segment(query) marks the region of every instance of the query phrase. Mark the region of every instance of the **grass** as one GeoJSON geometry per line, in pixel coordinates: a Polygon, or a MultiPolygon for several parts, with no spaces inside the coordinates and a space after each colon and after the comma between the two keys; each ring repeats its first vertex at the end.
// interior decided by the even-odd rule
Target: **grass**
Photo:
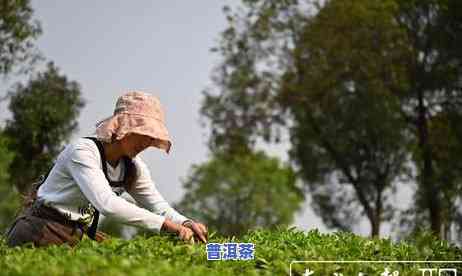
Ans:
{"type": "MultiPolygon", "coordinates": [[[[208,261],[204,244],[186,245],[173,236],[162,236],[138,237],[129,241],[114,238],[101,244],[85,238],[79,245],[72,249],[66,246],[53,246],[46,248],[8,248],[2,239],[0,245],[0,275],[176,275],[289,275],[289,265],[292,260],[383,260],[413,260],[427,261],[431,260],[462,261],[462,252],[460,248],[438,240],[427,234],[419,235],[412,240],[395,243],[387,239],[373,239],[363,238],[350,233],[322,234],[315,230],[308,232],[302,232],[291,229],[282,229],[275,231],[264,230],[252,231],[239,239],[221,237],[217,235],[211,235],[209,242],[249,242],[255,244],[255,259],[248,261],[239,260],[231,261],[208,261]]],[[[418,268],[426,267],[425,264],[369,264],[365,263],[353,264],[335,264],[316,263],[310,264],[295,264],[291,275],[302,275],[306,268],[316,271],[314,275],[331,275],[335,272],[346,275],[358,275],[359,270],[368,275],[379,275],[387,266],[391,271],[399,270],[401,275],[422,275],[418,268]]],[[[427,266],[456,267],[462,272],[462,264],[428,264],[427,266]]]]}

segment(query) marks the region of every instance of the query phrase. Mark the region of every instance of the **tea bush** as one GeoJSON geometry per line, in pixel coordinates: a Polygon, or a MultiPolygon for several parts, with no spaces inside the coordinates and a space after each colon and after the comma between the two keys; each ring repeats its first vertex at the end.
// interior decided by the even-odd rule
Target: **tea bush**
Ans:
{"type": "MultiPolygon", "coordinates": [[[[249,261],[235,260],[208,261],[204,244],[187,245],[180,241],[175,237],[166,235],[140,236],[128,241],[114,238],[99,244],[87,238],[74,248],[66,246],[51,246],[47,248],[8,248],[3,239],[0,244],[0,275],[7,275],[139,275],[289,275],[290,262],[294,260],[339,261],[363,260],[400,261],[434,261],[438,260],[451,261],[462,260],[462,253],[461,249],[444,241],[440,241],[427,234],[418,235],[412,240],[394,242],[388,239],[368,239],[349,233],[340,232],[331,234],[322,234],[316,230],[302,232],[291,228],[274,231],[264,230],[251,231],[240,239],[217,236],[214,232],[210,237],[209,242],[223,243],[228,242],[238,242],[255,243],[255,258],[249,261]]],[[[292,275],[302,275],[306,268],[315,271],[314,275],[331,275],[335,272],[346,275],[358,275],[359,270],[367,275],[380,275],[384,269],[399,270],[401,275],[422,275],[418,268],[427,266],[456,267],[462,273],[461,264],[424,264],[356,263],[352,264],[330,263],[292,264],[292,275]]]]}

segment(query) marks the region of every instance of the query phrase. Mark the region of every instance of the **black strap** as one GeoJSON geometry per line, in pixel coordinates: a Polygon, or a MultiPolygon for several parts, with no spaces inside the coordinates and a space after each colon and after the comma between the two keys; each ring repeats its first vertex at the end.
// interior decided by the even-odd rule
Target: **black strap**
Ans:
{"type": "MultiPolygon", "coordinates": [[[[93,137],[83,137],[91,140],[96,144],[99,151],[101,157],[102,167],[105,176],[107,180],[112,187],[120,187],[122,182],[123,183],[124,183],[127,176],[127,172],[125,170],[124,176],[124,180],[120,182],[121,181],[111,181],[108,176],[107,171],[107,167],[106,158],[103,145],[97,138],[93,137]]],[[[95,207],[94,209],[94,217],[91,225],[89,229],[88,230],[87,234],[91,239],[95,240],[96,233],[99,219],[99,212],[95,207]]],[[[127,166],[125,166],[126,170],[127,166]]]]}
{"type": "MultiPolygon", "coordinates": [[[[127,177],[127,170],[124,174],[124,178],[123,181],[111,181],[108,176],[107,171],[107,165],[104,150],[103,144],[95,137],[83,137],[93,141],[96,145],[98,149],[101,158],[102,166],[103,171],[105,176],[111,187],[122,187],[125,182],[125,178],[127,177]]],[[[99,218],[99,211],[95,208],[94,218],[90,227],[88,230],[87,234],[91,239],[95,240],[96,232],[98,224],[99,218]]],[[[37,192],[38,189],[45,181],[49,175],[53,167],[53,165],[39,182],[35,188],[37,192]]],[[[122,158],[124,162],[128,161],[124,158],[122,158]]],[[[127,169],[127,166],[125,162],[125,171],[127,169]]],[[[116,194],[119,195],[121,194],[116,194]]]]}
{"type": "Polygon", "coordinates": [[[32,189],[37,193],[41,185],[45,182],[51,171],[54,166],[51,166],[49,170],[48,170],[46,174],[40,176],[40,178],[37,182],[33,183],[32,189]]]}
{"type": "MultiPolygon", "coordinates": [[[[106,160],[104,152],[104,148],[101,142],[94,137],[84,137],[92,140],[96,144],[99,151],[101,157],[102,167],[105,176],[108,181],[109,181],[109,179],[107,173],[107,167],[106,160]]],[[[95,240],[96,238],[96,233],[99,220],[99,212],[95,207],[94,210],[94,215],[92,223],[89,229],[88,230],[87,234],[91,239],[95,240]]]]}
{"type": "Polygon", "coordinates": [[[103,144],[96,138],[94,137],[83,137],[92,140],[96,145],[99,151],[101,158],[102,166],[104,174],[107,180],[110,181],[107,174],[107,169],[106,158],[105,156],[103,144]]]}

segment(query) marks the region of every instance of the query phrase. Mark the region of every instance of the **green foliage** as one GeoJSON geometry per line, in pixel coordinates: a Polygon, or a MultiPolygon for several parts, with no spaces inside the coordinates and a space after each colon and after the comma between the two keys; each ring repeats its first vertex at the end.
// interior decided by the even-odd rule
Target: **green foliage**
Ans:
{"type": "Polygon", "coordinates": [[[243,1],[246,8],[233,13],[229,7],[225,7],[224,11],[228,21],[228,27],[222,32],[219,44],[211,50],[219,53],[223,59],[212,77],[216,87],[204,91],[204,97],[201,108],[201,114],[211,129],[211,134],[209,138],[209,146],[212,151],[219,150],[228,150],[241,147],[252,148],[255,144],[258,138],[263,138],[267,141],[279,141],[281,135],[279,126],[286,123],[277,102],[273,99],[279,88],[278,75],[278,60],[274,61],[273,57],[280,54],[286,55],[278,45],[291,42],[284,41],[280,42],[279,38],[284,37],[286,29],[278,31],[288,25],[298,25],[297,17],[290,9],[297,1],[290,0],[288,1],[243,1]],[[270,40],[274,32],[278,39],[270,40]]]}
{"type": "Polygon", "coordinates": [[[370,220],[372,236],[380,234],[380,222],[390,220],[395,208],[387,198],[393,193],[392,184],[406,172],[405,162],[408,158],[405,122],[400,115],[399,103],[385,83],[375,78],[376,72],[393,71],[399,80],[401,74],[394,69],[399,65],[389,62],[393,55],[401,55],[397,45],[393,52],[387,42],[394,41],[398,46],[403,34],[393,26],[393,14],[397,8],[388,1],[331,1],[326,3],[312,19],[307,21],[299,36],[292,53],[294,62],[294,68],[288,68],[283,78],[279,98],[285,109],[289,110],[295,121],[290,129],[292,146],[291,153],[292,159],[297,163],[313,197],[312,206],[328,226],[348,230],[364,215],[370,220]],[[367,41],[375,41],[373,45],[367,41]]]}
{"type": "Polygon", "coordinates": [[[315,211],[329,227],[348,230],[364,215],[370,220],[373,235],[379,235],[381,221],[390,219],[394,209],[388,200],[393,182],[406,171],[404,164],[408,155],[403,121],[399,114],[399,104],[392,96],[386,85],[372,78],[374,72],[389,72],[395,70],[393,82],[401,82],[401,73],[396,70],[400,66],[389,62],[390,58],[398,60],[405,51],[390,51],[390,46],[382,41],[394,41],[398,46],[403,37],[403,31],[393,29],[393,14],[397,8],[391,1],[328,1],[324,6],[312,4],[318,9],[316,15],[305,14],[293,1],[245,1],[245,10],[232,14],[228,11],[229,28],[223,32],[219,50],[223,58],[218,75],[214,80],[220,90],[215,96],[207,91],[201,112],[210,122],[212,133],[210,140],[211,148],[231,148],[238,143],[252,148],[258,136],[270,141],[273,134],[278,141],[277,132],[272,134],[270,126],[287,124],[290,134],[292,147],[290,155],[310,190],[315,211]],[[374,46],[363,42],[373,38],[374,46]],[[281,66],[271,66],[271,61],[281,66]]]}
{"type": "Polygon", "coordinates": [[[20,197],[18,193],[10,183],[11,180],[8,171],[10,165],[13,159],[14,155],[11,151],[8,150],[8,141],[1,131],[0,133],[0,233],[4,231],[9,225],[13,219],[19,207],[20,197]]]}
{"type": "Polygon", "coordinates": [[[329,226],[348,230],[353,223],[359,206],[372,224],[372,233],[377,232],[380,221],[387,220],[392,216],[381,210],[394,210],[386,199],[393,191],[393,184],[410,176],[406,163],[410,156],[420,156],[411,160],[418,169],[418,190],[414,209],[431,214],[423,218],[435,233],[441,233],[445,213],[451,213],[455,206],[444,204],[446,187],[454,193],[458,184],[450,185],[439,177],[443,165],[429,138],[433,135],[429,126],[435,114],[460,110],[462,94],[460,83],[462,72],[461,44],[462,22],[460,15],[461,2],[457,0],[363,1],[342,0],[320,1],[261,1],[242,1],[243,7],[232,12],[228,7],[225,11],[229,23],[216,50],[223,58],[214,78],[218,93],[206,92],[201,112],[211,125],[210,145],[212,149],[231,147],[236,144],[252,148],[258,138],[277,141],[278,132],[271,132],[274,126],[287,126],[291,139],[291,156],[311,190],[315,209],[329,226]]]}
{"type": "Polygon", "coordinates": [[[9,179],[8,168],[14,156],[12,152],[8,151],[8,139],[4,136],[2,132],[0,132],[0,182],[2,185],[6,183],[9,179]]]}
{"type": "MultiPolygon", "coordinates": [[[[434,142],[441,137],[439,132],[444,128],[431,126],[437,121],[444,122],[440,119],[461,108],[462,90],[460,84],[460,77],[462,73],[462,59],[460,53],[453,49],[462,47],[459,37],[462,32],[462,16],[455,16],[453,8],[458,10],[462,7],[460,1],[448,0],[427,0],[423,1],[398,1],[400,13],[397,21],[406,34],[410,54],[402,58],[407,65],[405,69],[405,75],[410,85],[396,90],[396,94],[401,101],[403,113],[409,117],[409,129],[413,132],[415,146],[413,151],[415,164],[418,169],[418,189],[414,199],[416,217],[415,224],[419,224],[427,220],[431,230],[442,236],[446,236],[450,224],[460,224],[460,219],[454,219],[453,213],[458,207],[456,202],[462,200],[453,196],[458,193],[458,184],[455,178],[449,179],[443,175],[451,170],[448,161],[441,157],[445,154],[437,152],[442,149],[434,142]]],[[[446,137],[447,141],[455,142],[460,145],[462,140],[454,141],[452,137],[446,137]]],[[[449,125],[448,120],[444,124],[449,125]]],[[[454,174],[448,173],[448,177],[454,174]]]]}
{"type": "Polygon", "coordinates": [[[0,75],[6,75],[12,71],[15,67],[19,66],[26,70],[27,65],[31,65],[39,56],[33,44],[34,41],[42,32],[40,24],[35,20],[32,19],[33,12],[29,0],[0,0],[0,75]]]}
{"type": "MultiPolygon", "coordinates": [[[[248,261],[208,261],[204,244],[186,245],[173,236],[152,236],[148,238],[141,237],[128,241],[113,238],[100,244],[88,239],[84,240],[72,250],[65,246],[53,246],[46,248],[8,248],[0,242],[0,275],[42,275],[182,275],[288,275],[291,261],[296,260],[424,260],[460,260],[461,250],[427,235],[419,235],[412,241],[393,242],[387,239],[367,239],[348,233],[320,234],[316,229],[306,233],[289,229],[280,229],[276,231],[262,230],[249,232],[240,239],[231,239],[216,235],[211,236],[210,242],[250,242],[255,244],[255,259],[248,261]]],[[[310,266],[311,270],[317,271],[319,275],[330,275],[334,272],[341,272],[345,275],[357,275],[359,270],[369,275],[377,275],[386,267],[400,269],[400,275],[422,275],[411,273],[426,265],[405,265],[365,264],[349,265],[341,267],[337,264],[327,265],[318,263],[310,266]]],[[[294,275],[302,275],[305,266],[293,265],[294,275]]],[[[434,267],[445,266],[440,264],[434,267]]]]}
{"type": "MultiPolygon", "coordinates": [[[[462,73],[462,61],[460,53],[453,49],[461,47],[459,36],[462,32],[462,17],[454,15],[454,10],[462,7],[460,1],[446,0],[425,0],[423,1],[396,1],[399,12],[396,16],[396,22],[406,35],[405,44],[409,50],[408,54],[402,56],[403,68],[403,75],[409,85],[394,86],[394,93],[400,101],[403,116],[408,119],[408,128],[413,140],[413,146],[410,150],[418,171],[416,180],[418,184],[412,208],[406,212],[412,217],[411,229],[425,228],[430,229],[443,237],[449,238],[450,227],[460,227],[460,221],[457,211],[460,199],[460,175],[457,169],[458,163],[455,153],[462,143],[462,139],[453,135],[457,128],[455,123],[461,106],[462,91],[460,85],[460,77],[462,73]],[[448,154],[449,147],[452,153],[450,158],[448,154]],[[457,116],[448,116],[448,114],[457,114],[457,116]]],[[[376,78],[385,78],[378,75],[376,78]]]]}
{"type": "Polygon", "coordinates": [[[235,155],[216,153],[211,160],[194,168],[184,183],[186,193],[182,200],[176,208],[195,219],[205,222],[211,229],[215,229],[219,232],[226,235],[241,235],[248,229],[253,229],[258,227],[273,228],[279,225],[287,225],[292,222],[294,214],[299,208],[304,198],[301,189],[297,187],[295,175],[290,167],[283,166],[277,159],[268,157],[262,152],[253,153],[249,152],[235,155]]]}
{"type": "MultiPolygon", "coordinates": [[[[459,124],[461,117],[460,111],[455,112],[447,112],[441,113],[433,117],[429,123],[429,128],[430,132],[429,143],[433,149],[433,157],[434,177],[436,182],[439,183],[439,187],[442,200],[442,229],[444,239],[462,241],[462,236],[461,232],[462,228],[462,211],[459,207],[461,198],[462,186],[462,177],[461,173],[462,167],[462,162],[459,157],[462,152],[462,147],[459,124]]],[[[410,218],[404,218],[403,222],[407,224],[408,228],[415,230],[421,228],[428,229],[428,227],[423,227],[415,222],[420,221],[428,220],[428,214],[425,209],[416,208],[413,213],[414,218],[414,223],[408,221],[410,218]]],[[[424,205],[425,196],[421,194],[423,190],[419,190],[417,197],[417,206],[424,205]]],[[[416,151],[414,158],[421,164],[420,157],[416,151]]]]}
{"type": "Polygon", "coordinates": [[[98,224],[98,230],[108,234],[114,237],[122,238],[122,231],[125,226],[126,225],[121,225],[120,223],[113,219],[109,219],[105,217],[104,219],[100,219],[99,223],[98,224]]]}
{"type": "Polygon", "coordinates": [[[24,193],[32,182],[36,181],[40,174],[46,173],[51,166],[53,160],[61,150],[63,145],[77,128],[77,117],[84,104],[78,83],[74,81],[69,81],[66,76],[60,75],[58,69],[50,62],[46,71],[32,78],[25,86],[18,84],[9,94],[10,99],[9,108],[12,114],[12,119],[7,121],[5,135],[10,138],[11,144],[10,149],[15,153],[15,157],[10,167],[11,180],[20,192],[24,193]]]}

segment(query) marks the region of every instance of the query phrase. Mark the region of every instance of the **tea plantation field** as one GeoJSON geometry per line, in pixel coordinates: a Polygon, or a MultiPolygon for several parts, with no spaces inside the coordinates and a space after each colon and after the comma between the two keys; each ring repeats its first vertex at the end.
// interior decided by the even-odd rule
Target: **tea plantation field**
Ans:
{"type": "MultiPolygon", "coordinates": [[[[114,238],[101,244],[85,238],[76,248],[52,246],[48,248],[7,248],[3,239],[0,244],[0,275],[159,275],[289,275],[290,262],[294,260],[329,261],[373,260],[378,261],[438,261],[462,261],[462,249],[434,239],[428,235],[422,235],[411,241],[403,241],[396,243],[386,239],[367,239],[348,233],[321,234],[317,231],[302,232],[291,229],[283,229],[276,231],[259,230],[251,232],[239,239],[227,238],[216,235],[211,235],[209,242],[223,243],[228,242],[255,243],[254,260],[232,260],[208,261],[204,244],[186,245],[172,236],[164,236],[138,237],[129,241],[114,238]]],[[[305,272],[314,271],[313,276],[322,275],[336,275],[340,276],[359,275],[380,275],[386,270],[396,273],[388,275],[422,275],[418,268],[445,268],[450,267],[462,272],[462,265],[458,263],[324,263],[294,263],[292,267],[292,275],[309,275],[305,272]]],[[[437,275],[436,270],[432,275],[437,275]]]]}

